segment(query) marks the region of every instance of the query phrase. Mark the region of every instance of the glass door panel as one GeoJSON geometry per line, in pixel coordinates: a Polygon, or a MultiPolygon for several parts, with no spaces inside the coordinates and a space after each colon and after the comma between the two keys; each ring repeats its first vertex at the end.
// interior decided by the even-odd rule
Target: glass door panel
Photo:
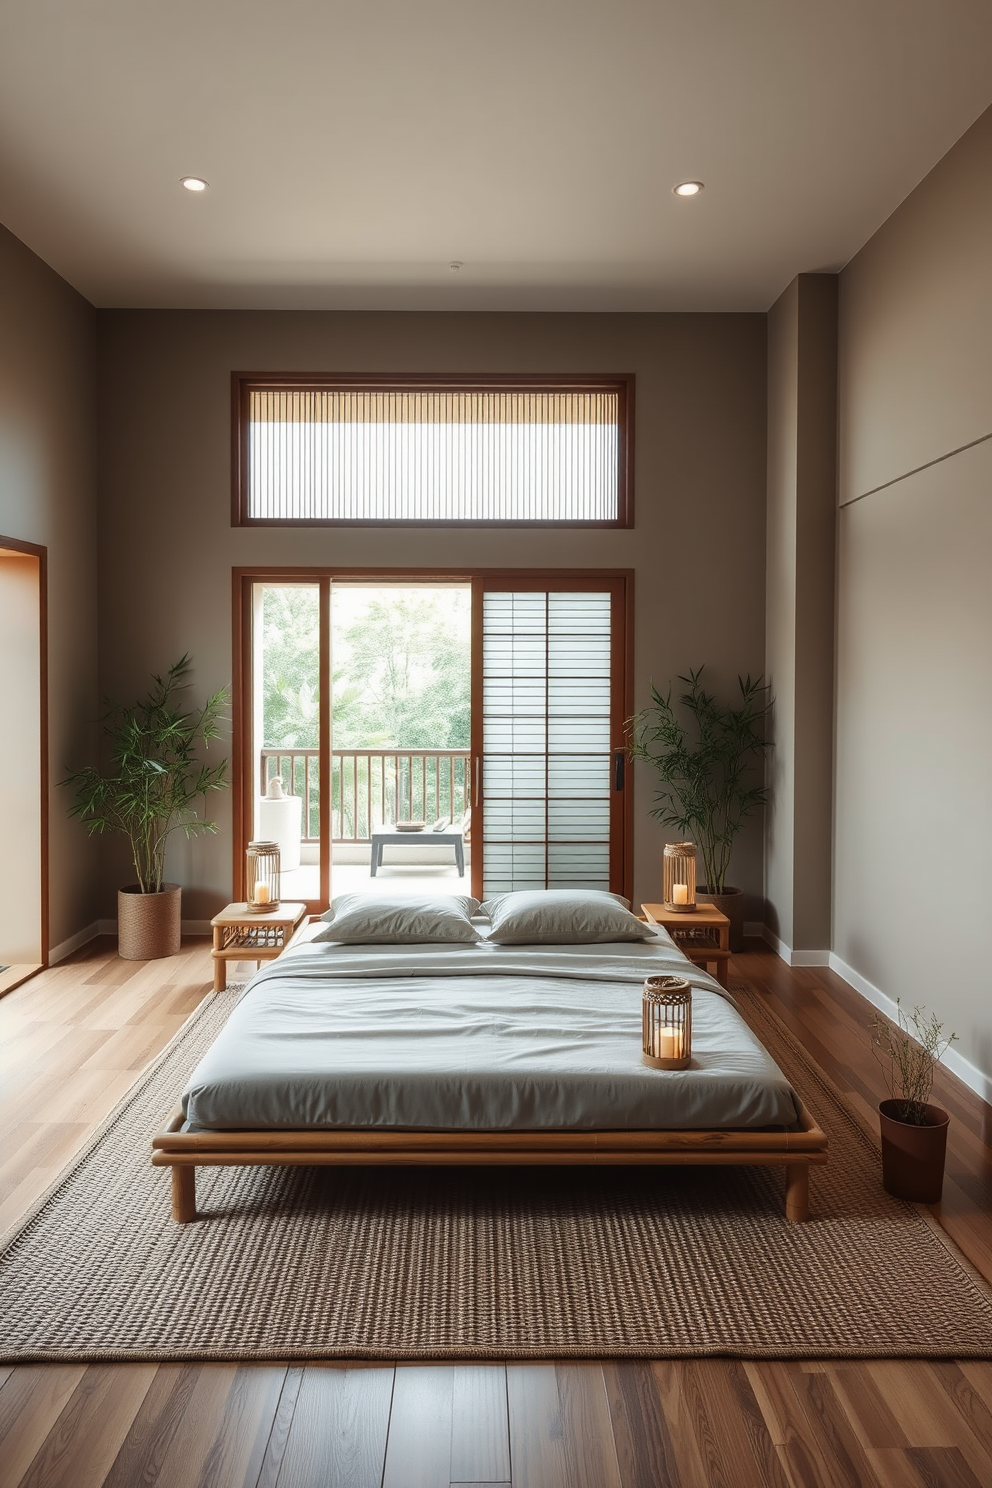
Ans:
{"type": "Polygon", "coordinates": [[[483,897],[520,889],[584,887],[623,891],[624,829],[622,742],[624,689],[622,581],[604,580],[601,585],[535,588],[497,587],[482,579],[477,582],[476,708],[474,712],[477,830],[482,839],[482,868],[474,880],[483,897]]]}

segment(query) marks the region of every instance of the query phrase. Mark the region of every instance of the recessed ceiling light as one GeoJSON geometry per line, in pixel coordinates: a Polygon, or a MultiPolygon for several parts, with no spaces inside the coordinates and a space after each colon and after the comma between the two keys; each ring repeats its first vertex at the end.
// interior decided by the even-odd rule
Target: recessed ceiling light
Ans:
{"type": "Polygon", "coordinates": [[[680,197],[692,197],[698,195],[703,189],[703,183],[698,181],[687,181],[676,185],[673,189],[674,194],[680,197]]]}
{"type": "Polygon", "coordinates": [[[205,179],[193,176],[187,176],[180,179],[180,183],[186,190],[196,193],[204,192],[208,187],[208,183],[205,179]]]}
{"type": "Polygon", "coordinates": [[[450,271],[456,273],[462,269],[463,265],[463,261],[451,261],[448,266],[450,271]]]}

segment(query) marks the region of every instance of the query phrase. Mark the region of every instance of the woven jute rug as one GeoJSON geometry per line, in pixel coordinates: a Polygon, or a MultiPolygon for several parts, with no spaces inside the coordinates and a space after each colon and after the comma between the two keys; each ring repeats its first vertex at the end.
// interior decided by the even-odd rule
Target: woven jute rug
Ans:
{"type": "Polygon", "coordinates": [[[149,1166],[149,1142],[236,1000],[227,992],[206,1000],[0,1254],[0,1356],[3,1360],[358,1359],[593,1357],[992,1357],[992,1304],[988,1290],[923,1210],[890,1199],[881,1188],[877,1150],[832,1086],[756,995],[738,987],[739,1005],[830,1137],[830,1162],[812,1173],[812,1219],[797,1226],[784,1220],[782,1172],[755,1168],[667,1169],[205,1169],[197,1177],[202,1220],[178,1227],[169,1218],[169,1173],[149,1166]]]}

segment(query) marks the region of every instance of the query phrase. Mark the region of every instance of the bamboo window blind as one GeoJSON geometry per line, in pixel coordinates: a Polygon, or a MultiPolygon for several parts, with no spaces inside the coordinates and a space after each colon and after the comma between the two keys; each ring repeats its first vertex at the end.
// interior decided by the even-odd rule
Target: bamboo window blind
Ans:
{"type": "Polygon", "coordinates": [[[595,386],[491,387],[285,386],[243,381],[238,391],[240,465],[237,520],[247,523],[629,525],[627,378],[595,386]]]}

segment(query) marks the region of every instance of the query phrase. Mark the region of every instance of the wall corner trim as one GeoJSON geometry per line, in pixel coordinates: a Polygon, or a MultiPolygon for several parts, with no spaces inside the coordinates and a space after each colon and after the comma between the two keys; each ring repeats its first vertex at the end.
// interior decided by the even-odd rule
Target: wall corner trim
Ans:
{"type": "Polygon", "coordinates": [[[57,945],[50,947],[49,952],[48,965],[55,965],[63,960],[101,933],[100,927],[102,922],[95,921],[57,945]]]}
{"type": "Polygon", "coordinates": [[[794,950],[783,942],[766,926],[761,926],[759,932],[765,941],[786,964],[793,967],[826,967],[832,964],[830,958],[832,954],[829,950],[794,950]]]}
{"type": "MultiPolygon", "coordinates": [[[[893,1022],[898,1021],[898,1011],[896,1001],[876,987],[834,953],[829,952],[829,967],[869,1002],[893,1022]]],[[[983,1100],[992,1103],[992,1078],[952,1048],[943,1057],[942,1064],[983,1100]]]]}

